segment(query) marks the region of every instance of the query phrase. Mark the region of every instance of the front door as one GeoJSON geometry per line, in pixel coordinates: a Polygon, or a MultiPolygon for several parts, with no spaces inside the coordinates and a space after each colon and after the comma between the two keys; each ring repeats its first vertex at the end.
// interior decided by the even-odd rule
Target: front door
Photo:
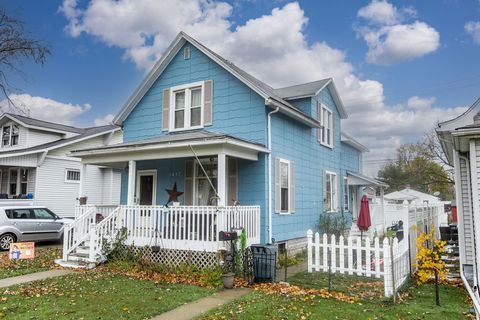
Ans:
{"type": "Polygon", "coordinates": [[[137,181],[137,195],[139,205],[144,205],[149,206],[156,205],[156,171],[152,170],[147,171],[139,171],[137,181]]]}

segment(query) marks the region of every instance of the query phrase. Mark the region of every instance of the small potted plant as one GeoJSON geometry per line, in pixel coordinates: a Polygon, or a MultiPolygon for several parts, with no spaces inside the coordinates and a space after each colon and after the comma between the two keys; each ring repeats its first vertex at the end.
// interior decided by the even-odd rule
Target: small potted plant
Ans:
{"type": "Polygon", "coordinates": [[[230,252],[228,252],[225,250],[221,250],[220,253],[221,256],[220,265],[222,272],[221,278],[223,283],[223,287],[226,289],[232,289],[234,285],[234,281],[235,273],[231,270],[233,263],[233,258],[230,252]]]}

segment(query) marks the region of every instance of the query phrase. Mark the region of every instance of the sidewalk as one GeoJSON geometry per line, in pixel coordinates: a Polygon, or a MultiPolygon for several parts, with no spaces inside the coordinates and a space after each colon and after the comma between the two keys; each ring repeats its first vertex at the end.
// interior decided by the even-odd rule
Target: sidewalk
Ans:
{"type": "Polygon", "coordinates": [[[33,273],[25,275],[8,278],[2,279],[0,281],[0,288],[2,288],[25,283],[50,278],[63,276],[74,272],[70,270],[59,270],[53,269],[55,270],[50,270],[41,272],[33,273]]]}
{"type": "Polygon", "coordinates": [[[150,320],[169,320],[173,319],[178,320],[188,320],[197,317],[210,310],[218,307],[224,304],[241,297],[245,295],[251,291],[251,289],[245,288],[238,288],[236,289],[224,290],[207,297],[191,302],[172,310],[155,317],[150,320]]]}

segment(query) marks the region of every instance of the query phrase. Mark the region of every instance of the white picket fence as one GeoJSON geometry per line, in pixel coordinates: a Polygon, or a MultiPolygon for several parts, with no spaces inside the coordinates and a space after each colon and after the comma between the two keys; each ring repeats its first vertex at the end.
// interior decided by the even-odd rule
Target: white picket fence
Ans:
{"type": "Polygon", "coordinates": [[[321,238],[318,232],[314,234],[311,230],[308,230],[307,237],[308,272],[328,272],[345,274],[369,277],[384,278],[385,296],[390,297],[403,285],[408,278],[410,271],[410,267],[408,251],[408,246],[399,243],[397,238],[393,238],[392,246],[386,237],[381,244],[377,236],[373,242],[367,237],[362,240],[358,237],[346,237],[340,236],[337,241],[335,235],[331,235],[330,242],[326,233],[321,238]]]}

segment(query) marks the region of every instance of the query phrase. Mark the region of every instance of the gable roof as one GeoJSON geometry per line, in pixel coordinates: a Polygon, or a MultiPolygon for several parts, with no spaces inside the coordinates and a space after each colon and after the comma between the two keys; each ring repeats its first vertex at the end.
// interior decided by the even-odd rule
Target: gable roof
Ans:
{"type": "Polygon", "coordinates": [[[256,78],[205,46],[181,31],[167,49],[162,57],[155,64],[146,77],[128,100],[114,119],[114,123],[118,125],[122,125],[124,121],[152,86],[184,44],[188,42],[226,70],[258,94],[265,99],[265,104],[272,108],[279,108],[279,111],[311,127],[321,127],[319,121],[302,112],[302,111],[284,99],[270,86],[256,78]]]}
{"type": "Polygon", "coordinates": [[[61,139],[43,144],[27,148],[4,151],[0,151],[0,158],[36,153],[44,152],[50,150],[55,149],[91,138],[112,132],[120,130],[120,127],[113,125],[108,125],[104,126],[94,127],[83,129],[84,132],[75,136],[65,139],[61,139]]]}
{"type": "Polygon", "coordinates": [[[83,133],[86,129],[65,125],[51,122],[32,118],[16,114],[10,113],[5,113],[1,116],[0,121],[5,117],[20,124],[25,127],[30,128],[48,131],[62,133],[68,132],[72,133],[76,133],[78,134],[83,133]]]}
{"type": "Polygon", "coordinates": [[[275,89],[274,88],[275,93],[285,100],[291,100],[295,99],[306,98],[318,95],[321,91],[328,87],[342,119],[348,118],[348,115],[334,83],[332,77],[324,79],[306,83],[275,89]]]}
{"type": "Polygon", "coordinates": [[[369,149],[358,141],[346,133],[342,131],[341,132],[341,142],[346,144],[360,151],[361,152],[369,152],[369,149]]]}

